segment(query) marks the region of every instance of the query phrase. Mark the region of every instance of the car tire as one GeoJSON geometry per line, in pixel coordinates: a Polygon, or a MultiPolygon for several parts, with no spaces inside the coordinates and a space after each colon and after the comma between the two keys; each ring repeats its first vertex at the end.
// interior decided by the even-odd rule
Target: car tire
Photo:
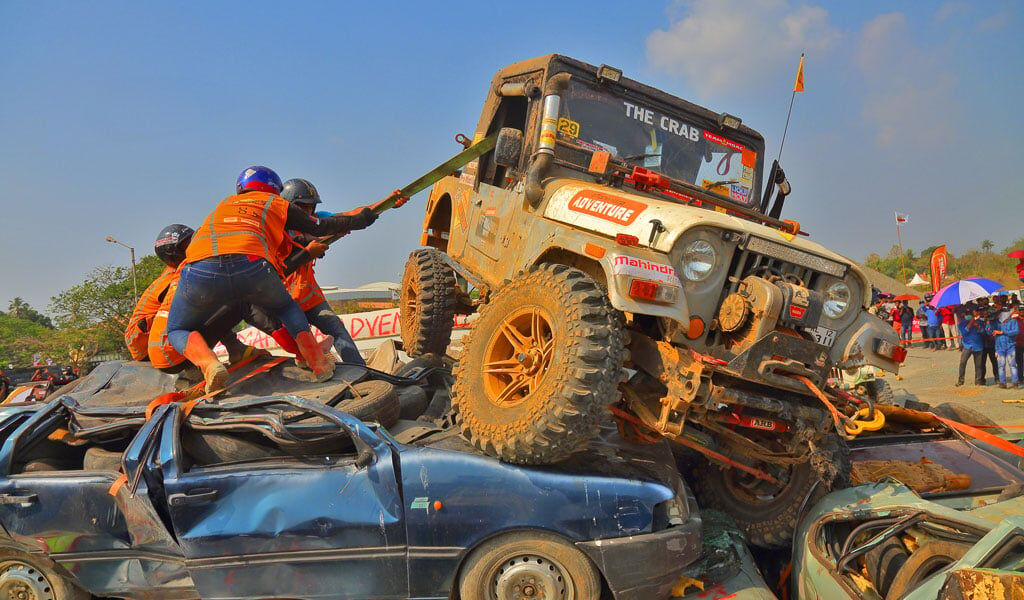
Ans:
{"type": "Polygon", "coordinates": [[[457,290],[454,270],[443,260],[441,251],[434,248],[422,248],[412,252],[407,260],[402,280],[400,309],[401,334],[405,352],[412,357],[433,353],[444,355],[450,342],[454,325],[457,290]]]}
{"type": "Polygon", "coordinates": [[[874,402],[880,404],[893,405],[895,398],[894,392],[888,381],[881,379],[876,379],[871,382],[869,389],[869,395],[874,402]]]}
{"type": "Polygon", "coordinates": [[[401,408],[398,395],[393,385],[387,382],[378,380],[371,380],[353,384],[352,389],[353,398],[342,400],[334,407],[364,421],[376,421],[386,428],[399,420],[401,408]]]}
{"type": "Polygon", "coordinates": [[[802,506],[811,506],[830,492],[847,486],[851,467],[848,449],[837,436],[830,435],[820,449],[821,453],[829,457],[827,462],[835,466],[837,473],[831,482],[823,481],[810,461],[790,465],[787,471],[787,478],[782,488],[773,490],[770,483],[754,482],[749,475],[739,469],[703,464],[694,471],[694,485],[701,507],[721,510],[730,515],[745,535],[749,544],[764,548],[789,548],[802,506]],[[760,485],[764,490],[752,490],[752,485],[760,485]]]}
{"type": "Polygon", "coordinates": [[[549,464],[559,462],[585,447],[596,434],[609,405],[621,398],[617,388],[625,355],[622,316],[610,304],[603,289],[585,272],[562,265],[542,265],[502,287],[482,310],[464,340],[464,346],[455,374],[452,402],[463,435],[478,448],[507,462],[526,464],[549,464]]]}
{"type": "Polygon", "coordinates": [[[926,579],[962,558],[972,546],[956,542],[942,541],[934,541],[923,545],[913,552],[896,574],[885,596],[885,600],[897,600],[916,587],[926,579]]]}
{"type": "Polygon", "coordinates": [[[555,535],[543,532],[516,532],[499,536],[484,542],[470,553],[460,570],[458,586],[460,600],[508,600],[526,597],[549,598],[570,598],[574,600],[598,600],[601,594],[601,578],[595,566],[583,552],[555,535]],[[531,592],[523,593],[523,586],[534,586],[531,592]]]}
{"type": "Polygon", "coordinates": [[[909,558],[909,553],[897,536],[889,539],[865,554],[865,565],[869,579],[880,596],[885,597],[899,571],[909,558]]]}
{"type": "Polygon", "coordinates": [[[400,407],[400,419],[411,420],[418,419],[426,410],[429,400],[427,396],[427,392],[420,386],[411,385],[409,386],[404,386],[398,389],[398,399],[400,407]]]}
{"type": "Polygon", "coordinates": [[[5,597],[39,600],[87,600],[91,595],[80,588],[68,578],[58,572],[55,564],[48,559],[39,556],[29,555],[5,548],[0,548],[0,593],[5,597]]]}

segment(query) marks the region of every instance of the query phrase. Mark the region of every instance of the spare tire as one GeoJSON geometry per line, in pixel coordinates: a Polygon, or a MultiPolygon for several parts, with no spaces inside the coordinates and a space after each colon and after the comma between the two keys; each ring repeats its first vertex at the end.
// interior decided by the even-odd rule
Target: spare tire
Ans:
{"type": "Polygon", "coordinates": [[[393,425],[398,421],[401,409],[398,396],[394,386],[388,382],[376,380],[372,380],[354,384],[352,388],[352,398],[342,399],[334,407],[364,421],[375,421],[386,427],[393,425]]]}
{"type": "Polygon", "coordinates": [[[412,252],[408,258],[402,280],[400,311],[401,335],[405,352],[412,357],[431,353],[444,354],[450,342],[454,323],[457,292],[455,273],[442,257],[442,252],[435,248],[422,248],[412,252]]]}

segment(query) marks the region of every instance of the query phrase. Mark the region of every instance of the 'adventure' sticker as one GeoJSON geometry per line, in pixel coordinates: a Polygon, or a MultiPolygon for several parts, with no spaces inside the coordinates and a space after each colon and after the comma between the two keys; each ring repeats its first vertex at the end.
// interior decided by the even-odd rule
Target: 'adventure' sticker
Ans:
{"type": "Polygon", "coordinates": [[[617,196],[596,191],[586,190],[577,193],[568,203],[570,210],[592,216],[623,225],[631,225],[639,215],[647,208],[646,204],[617,196]]]}

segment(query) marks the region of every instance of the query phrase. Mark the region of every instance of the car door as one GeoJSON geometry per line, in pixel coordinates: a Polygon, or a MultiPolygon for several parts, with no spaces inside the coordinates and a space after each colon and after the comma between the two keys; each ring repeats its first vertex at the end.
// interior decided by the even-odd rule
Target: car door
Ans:
{"type": "MultiPolygon", "coordinates": [[[[252,597],[274,597],[338,599],[407,597],[406,552],[402,508],[390,447],[360,422],[342,413],[332,414],[338,425],[348,429],[362,451],[346,456],[277,457],[217,465],[191,467],[179,439],[185,416],[180,412],[166,423],[160,454],[168,513],[199,593],[205,599],[252,597]]],[[[315,406],[300,399],[287,397],[286,402],[315,406]]],[[[319,410],[333,412],[319,404],[319,410]]]]}
{"type": "MultiPolygon", "coordinates": [[[[153,598],[177,598],[193,589],[181,557],[144,493],[135,497],[122,493],[108,493],[121,474],[114,471],[59,470],[36,472],[16,472],[23,457],[41,444],[52,443],[46,437],[68,423],[68,408],[56,399],[22,423],[5,441],[0,450],[0,521],[12,541],[23,551],[44,553],[71,573],[85,589],[95,595],[127,595],[140,591],[153,598]]],[[[140,431],[139,436],[150,435],[157,423],[153,421],[140,431]]]]}

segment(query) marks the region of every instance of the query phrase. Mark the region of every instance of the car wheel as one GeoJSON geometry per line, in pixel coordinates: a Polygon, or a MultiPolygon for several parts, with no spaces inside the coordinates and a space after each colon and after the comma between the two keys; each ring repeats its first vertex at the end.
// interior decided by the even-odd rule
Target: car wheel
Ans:
{"type": "Polygon", "coordinates": [[[897,600],[901,598],[931,576],[943,570],[964,556],[971,546],[955,542],[935,541],[918,547],[906,561],[897,573],[885,597],[886,600],[897,600]]]}
{"type": "Polygon", "coordinates": [[[606,407],[622,397],[617,388],[625,354],[622,315],[610,305],[604,290],[584,272],[563,265],[544,265],[510,282],[484,307],[464,341],[464,347],[455,374],[452,403],[464,436],[478,448],[505,461],[524,464],[548,464],[558,462],[583,449],[596,434],[600,420],[608,413],[606,407]]]}
{"type": "Polygon", "coordinates": [[[598,600],[601,592],[600,577],[595,566],[580,550],[553,535],[540,532],[518,532],[500,536],[482,544],[471,553],[464,564],[458,580],[459,596],[461,600],[598,600]]]}
{"type": "Polygon", "coordinates": [[[810,461],[774,468],[764,464],[758,465],[772,474],[780,483],[773,483],[756,477],[736,468],[725,468],[704,464],[694,471],[695,489],[702,507],[718,509],[732,516],[751,545],[766,548],[786,548],[790,546],[801,506],[812,505],[834,489],[843,488],[848,481],[851,468],[848,449],[836,436],[830,436],[820,449],[821,453],[829,456],[828,462],[836,467],[837,474],[831,482],[823,481],[810,461]]]}
{"type": "Polygon", "coordinates": [[[16,598],[20,600],[86,600],[91,596],[79,588],[65,577],[57,573],[53,564],[45,558],[31,556],[2,548],[0,552],[0,598],[16,598]]]}
{"type": "Polygon", "coordinates": [[[421,248],[411,253],[406,263],[402,281],[400,311],[401,333],[405,353],[413,357],[431,353],[444,354],[450,342],[454,324],[457,290],[454,271],[443,259],[440,251],[434,248],[421,248]]]}

